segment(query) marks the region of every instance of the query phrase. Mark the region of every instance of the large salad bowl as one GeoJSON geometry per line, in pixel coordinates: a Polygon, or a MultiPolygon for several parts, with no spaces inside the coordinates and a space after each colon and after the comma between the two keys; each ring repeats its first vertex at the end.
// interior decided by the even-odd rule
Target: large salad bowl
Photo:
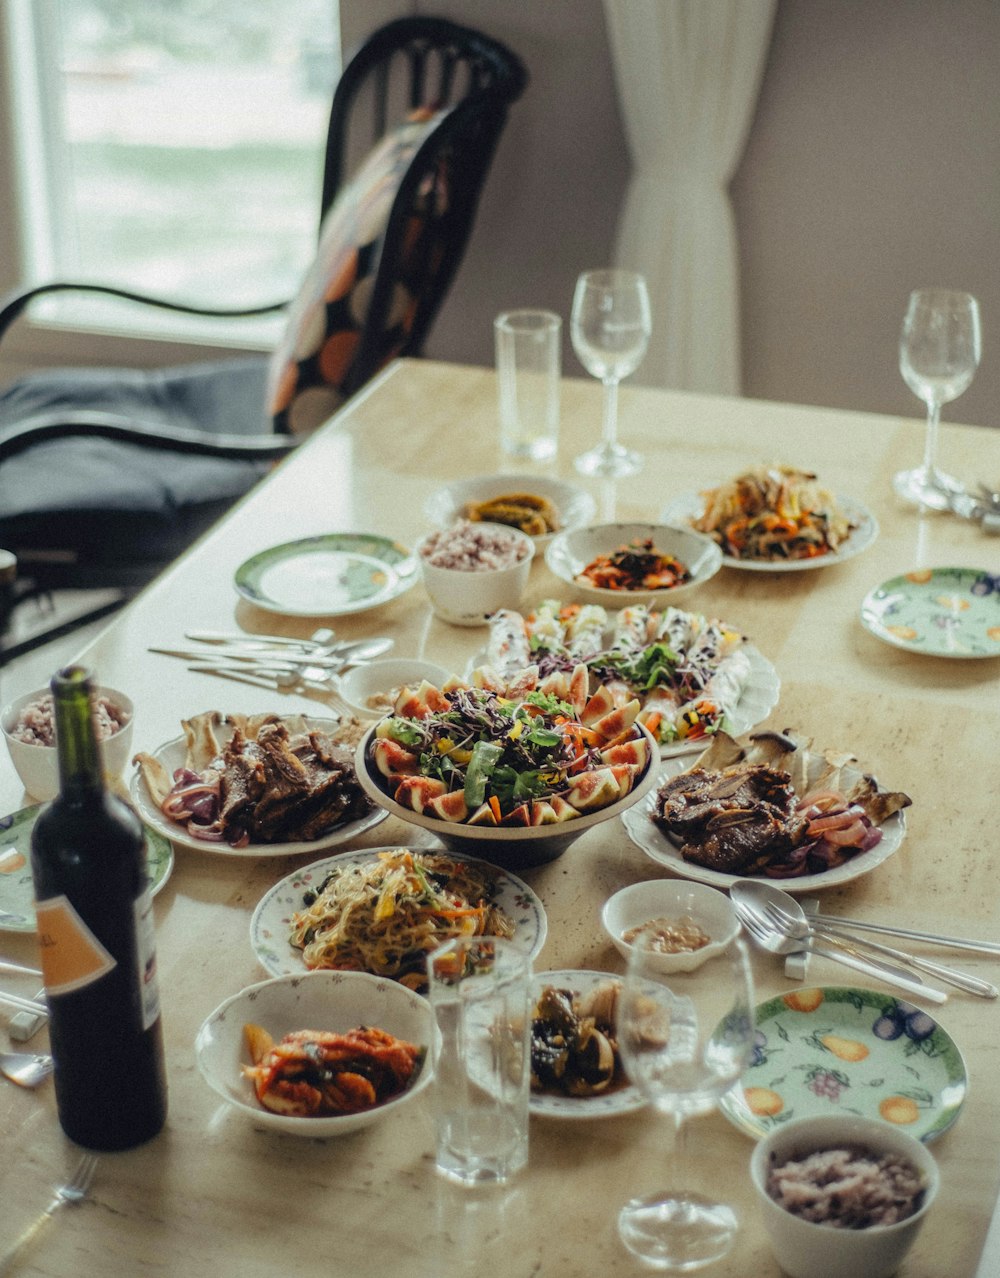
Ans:
{"type": "Polygon", "coordinates": [[[645,743],[645,764],[628,793],[618,800],[579,814],[559,823],[532,825],[480,825],[444,819],[427,811],[421,812],[396,801],[390,792],[392,785],[378,768],[374,753],[378,724],[371,727],[358,744],[356,756],[356,770],[359,783],[377,805],[404,821],[434,834],[449,848],[474,854],[501,868],[514,870],[543,864],[557,859],[582,835],[596,826],[615,819],[646,797],[656,783],[659,767],[658,749],[652,734],[639,724],[635,724],[635,737],[645,743]]]}

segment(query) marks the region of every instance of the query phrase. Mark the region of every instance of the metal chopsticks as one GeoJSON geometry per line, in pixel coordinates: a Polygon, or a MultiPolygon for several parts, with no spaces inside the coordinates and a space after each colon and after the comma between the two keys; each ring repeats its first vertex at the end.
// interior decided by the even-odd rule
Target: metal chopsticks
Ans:
{"type": "Polygon", "coordinates": [[[824,922],[834,926],[849,928],[889,935],[985,954],[1000,956],[1000,943],[989,942],[912,930],[843,917],[838,915],[817,913],[810,917],[818,923],[824,922]]]}

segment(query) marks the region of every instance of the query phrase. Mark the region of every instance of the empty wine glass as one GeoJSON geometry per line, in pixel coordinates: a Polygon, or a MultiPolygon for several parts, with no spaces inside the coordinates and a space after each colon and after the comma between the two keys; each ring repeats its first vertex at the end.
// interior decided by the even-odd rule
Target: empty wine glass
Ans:
{"type": "Polygon", "coordinates": [[[636,370],[646,353],[651,333],[650,305],[645,279],[639,274],[623,270],[610,269],[583,272],[577,280],[571,314],[571,337],[575,352],[589,374],[602,380],[604,387],[603,431],[601,445],[577,457],[576,468],[587,475],[620,476],[636,473],[642,466],[642,456],[617,442],[617,394],[619,381],[636,370]]]}
{"type": "Polygon", "coordinates": [[[979,363],[981,347],[979,311],[976,299],[967,293],[941,289],[930,289],[911,292],[900,338],[900,368],[903,378],[915,395],[926,403],[928,412],[923,463],[914,469],[898,472],[893,481],[895,491],[904,500],[938,510],[948,509],[953,494],[963,491],[963,487],[957,479],[941,471],[937,465],[937,444],[941,405],[960,396],[969,386],[979,363]]]}
{"type": "MultiPolygon", "coordinates": [[[[709,1112],[742,1074],[751,1057],[755,1028],[752,978],[746,945],[738,935],[723,951],[689,972],[663,971],[663,956],[641,937],[633,944],[618,1004],[617,1023],[619,1049],[628,1077],[657,1110],[673,1116],[675,1135],[672,1173],[683,1177],[683,1139],[686,1117],[709,1112]]],[[[730,1250],[739,1221],[732,1207],[679,1185],[632,1199],[619,1211],[618,1228],[624,1245],[648,1267],[686,1272],[716,1261],[730,1250]]]]}

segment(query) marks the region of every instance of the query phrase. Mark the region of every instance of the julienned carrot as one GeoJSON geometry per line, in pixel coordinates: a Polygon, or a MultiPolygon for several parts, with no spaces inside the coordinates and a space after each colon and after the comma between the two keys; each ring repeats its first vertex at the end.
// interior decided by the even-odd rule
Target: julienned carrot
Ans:
{"type": "Polygon", "coordinates": [[[489,795],[488,802],[491,810],[498,824],[502,818],[501,806],[498,797],[495,795],[489,795]]]}

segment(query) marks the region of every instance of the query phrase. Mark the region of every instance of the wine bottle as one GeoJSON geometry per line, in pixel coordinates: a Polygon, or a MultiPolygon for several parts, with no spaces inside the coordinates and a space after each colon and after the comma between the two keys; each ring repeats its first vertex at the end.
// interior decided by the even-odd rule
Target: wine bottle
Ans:
{"type": "Polygon", "coordinates": [[[152,911],[141,822],[128,805],[106,790],[91,706],[92,678],[88,669],[71,665],[52,677],[60,794],[40,812],[31,837],[31,857],[39,938],[48,1007],[58,1116],[66,1136],[89,1149],[112,1150],[131,1148],[153,1137],[164,1125],[167,1101],[152,911]]]}

